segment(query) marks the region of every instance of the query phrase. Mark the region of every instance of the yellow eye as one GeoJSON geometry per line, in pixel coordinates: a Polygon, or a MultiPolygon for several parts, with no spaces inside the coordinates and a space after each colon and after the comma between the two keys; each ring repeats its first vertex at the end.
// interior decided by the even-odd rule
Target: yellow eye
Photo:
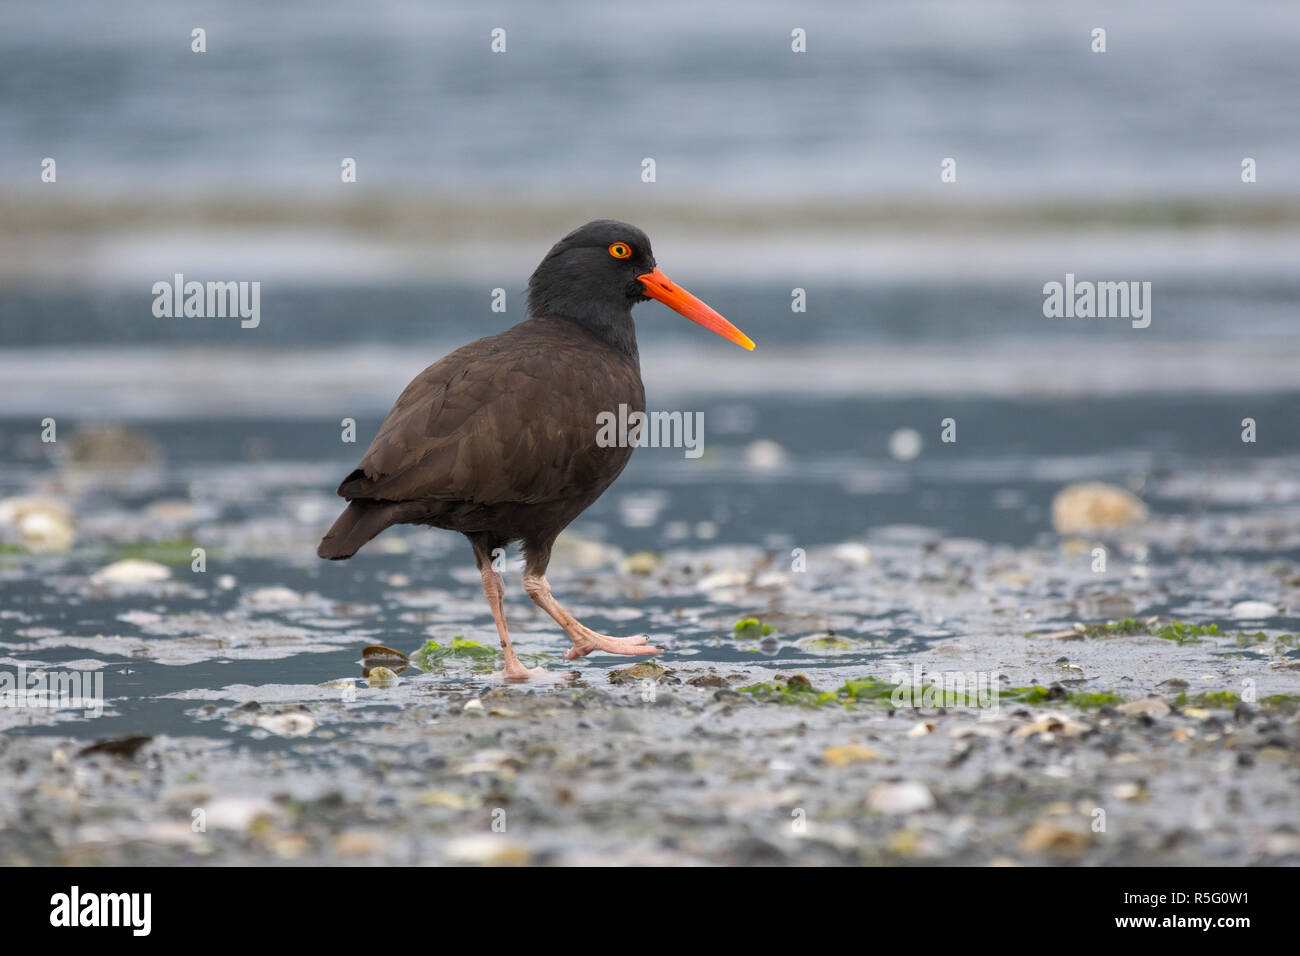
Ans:
{"type": "Polygon", "coordinates": [[[607,247],[610,255],[619,259],[625,259],[631,256],[631,248],[625,243],[617,242],[607,247]]]}

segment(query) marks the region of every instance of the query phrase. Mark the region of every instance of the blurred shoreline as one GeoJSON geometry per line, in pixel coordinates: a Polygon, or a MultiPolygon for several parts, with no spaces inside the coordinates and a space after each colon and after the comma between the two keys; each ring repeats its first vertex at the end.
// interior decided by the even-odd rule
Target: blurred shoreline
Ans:
{"type": "Polygon", "coordinates": [[[343,199],[319,195],[39,196],[30,191],[0,196],[0,281],[11,287],[127,287],[185,271],[211,279],[237,278],[339,284],[371,284],[453,280],[522,283],[551,242],[592,218],[622,218],[654,235],[661,263],[684,277],[830,279],[848,283],[1042,276],[1042,282],[1065,271],[1110,270],[1125,278],[1212,271],[1293,277],[1300,254],[1300,199],[1165,198],[1136,201],[942,201],[924,197],[871,200],[663,201],[566,197],[468,198],[367,191],[343,199]]]}
{"type": "MultiPolygon", "coordinates": [[[[798,399],[858,399],[878,397],[1027,397],[1182,395],[1246,396],[1297,391],[1295,369],[1300,366],[1300,344],[1150,342],[1137,349],[1125,344],[1058,340],[1032,343],[994,342],[980,348],[865,344],[835,350],[787,348],[735,355],[692,347],[646,348],[641,361],[651,405],[662,408],[696,398],[742,398],[756,394],[798,399]]],[[[404,382],[460,343],[432,338],[415,346],[361,345],[328,348],[128,347],[0,349],[0,378],[8,387],[1,413],[7,416],[63,415],[125,419],[182,419],[218,416],[229,419],[332,417],[335,413],[383,415],[395,399],[395,383],[404,382]]]]}

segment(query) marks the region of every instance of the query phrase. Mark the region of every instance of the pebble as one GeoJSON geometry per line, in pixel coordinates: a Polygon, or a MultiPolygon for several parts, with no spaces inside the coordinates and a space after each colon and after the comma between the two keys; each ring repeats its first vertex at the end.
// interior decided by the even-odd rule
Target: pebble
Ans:
{"type": "Polygon", "coordinates": [[[72,512],[59,502],[48,499],[29,497],[16,497],[0,500],[0,524],[12,525],[22,546],[32,552],[45,553],[63,552],[69,550],[75,538],[72,512]]]}
{"type": "Polygon", "coordinates": [[[785,465],[787,458],[784,448],[774,441],[768,440],[759,440],[751,443],[746,447],[744,459],[747,467],[762,470],[772,470],[777,469],[785,465]]]}
{"type": "Polygon", "coordinates": [[[171,577],[171,569],[161,564],[150,561],[135,559],[125,559],[106,566],[93,574],[90,579],[92,584],[101,586],[106,585],[135,586],[166,580],[171,577]]]}
{"type": "Polygon", "coordinates": [[[857,763],[878,760],[880,755],[873,749],[857,744],[850,743],[825,749],[822,754],[822,759],[833,766],[842,767],[857,763]]]}
{"type": "Polygon", "coordinates": [[[865,545],[854,542],[846,542],[835,546],[831,552],[833,559],[855,567],[864,567],[872,563],[873,557],[871,549],[865,545]]]}
{"type": "Polygon", "coordinates": [[[208,829],[222,829],[242,832],[247,831],[258,819],[274,817],[277,809],[275,804],[267,798],[257,796],[227,795],[196,804],[196,809],[203,810],[204,823],[208,829]]]}
{"type": "Polygon", "coordinates": [[[1020,850],[1029,853],[1048,853],[1060,856],[1077,856],[1087,849],[1091,841],[1091,833],[1078,827],[1068,826],[1049,820],[1035,822],[1023,835],[1020,842],[1020,850]]]}
{"type": "Polygon", "coordinates": [[[927,786],[915,780],[895,783],[881,783],[873,787],[868,794],[867,803],[870,810],[887,814],[911,813],[931,809],[936,805],[933,795],[927,786]]]}
{"type": "Polygon", "coordinates": [[[623,563],[623,569],[624,573],[643,575],[648,575],[662,562],[662,558],[654,553],[646,551],[641,551],[628,556],[623,563]]]}
{"type": "Polygon", "coordinates": [[[1170,713],[1171,709],[1163,699],[1158,697],[1149,697],[1139,700],[1133,701],[1120,705],[1115,709],[1120,713],[1127,716],[1144,715],[1155,717],[1162,717],[1170,713]]]}
{"type": "Polygon", "coordinates": [[[1273,605],[1265,602],[1248,600],[1237,603],[1232,607],[1231,612],[1233,618],[1243,620],[1256,620],[1276,617],[1280,611],[1273,605]]]}
{"type": "Polygon", "coordinates": [[[890,436],[888,442],[889,453],[895,459],[901,461],[908,461],[916,458],[920,453],[923,447],[923,440],[921,434],[914,429],[908,428],[895,430],[890,436]]]}
{"type": "Polygon", "coordinates": [[[133,467],[151,464],[160,458],[157,445],[149,436],[139,430],[115,423],[99,423],[82,426],[66,442],[60,442],[69,463],[76,466],[89,468],[110,467],[133,467]]]}
{"type": "Polygon", "coordinates": [[[1124,488],[1100,482],[1086,482],[1068,486],[1057,493],[1052,503],[1052,522],[1058,534],[1081,534],[1119,529],[1141,523],[1147,519],[1149,513],[1144,503],[1124,488]]]}
{"type": "Polygon", "coordinates": [[[478,834],[454,838],[445,847],[444,854],[447,859],[458,863],[497,866],[512,866],[525,865],[531,861],[533,855],[526,847],[501,834],[478,834]]]}
{"type": "Polygon", "coordinates": [[[385,851],[392,843],[392,839],[385,834],[370,830],[347,830],[333,838],[333,851],[343,856],[354,856],[369,855],[385,851]]]}
{"type": "Polygon", "coordinates": [[[257,726],[274,734],[282,736],[303,736],[309,734],[316,726],[316,721],[310,713],[304,712],[288,712],[290,713],[272,714],[259,716],[256,721],[257,726]]]}
{"type": "Polygon", "coordinates": [[[1026,737],[1038,734],[1070,736],[1078,736],[1089,729],[1089,725],[1076,720],[1064,714],[1048,712],[1040,715],[1029,723],[1017,729],[1013,735],[1017,737],[1026,737]]]}
{"type": "Polygon", "coordinates": [[[302,595],[286,587],[280,586],[273,586],[254,590],[245,595],[244,601],[252,607],[268,609],[291,607],[299,605],[304,601],[302,595]]]}

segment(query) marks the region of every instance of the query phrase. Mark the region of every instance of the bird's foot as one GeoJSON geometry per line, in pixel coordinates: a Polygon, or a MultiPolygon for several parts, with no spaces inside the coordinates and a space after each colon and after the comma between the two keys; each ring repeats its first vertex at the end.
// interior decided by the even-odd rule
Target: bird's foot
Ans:
{"type": "Polygon", "coordinates": [[[564,659],[571,660],[598,651],[618,655],[653,655],[662,653],[662,649],[648,644],[648,639],[646,635],[624,638],[616,638],[585,630],[573,638],[574,646],[564,653],[564,659]]]}
{"type": "Polygon", "coordinates": [[[546,667],[525,668],[518,660],[510,661],[508,660],[502,671],[494,672],[488,675],[490,679],[502,679],[510,681],[525,681],[533,678],[547,676],[546,667]]]}

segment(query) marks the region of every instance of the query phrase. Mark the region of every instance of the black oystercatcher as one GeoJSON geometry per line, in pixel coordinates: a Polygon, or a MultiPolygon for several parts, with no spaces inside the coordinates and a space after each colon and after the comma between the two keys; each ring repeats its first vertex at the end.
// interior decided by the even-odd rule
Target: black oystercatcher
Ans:
{"type": "Polygon", "coordinates": [[[524,587],[531,599],[559,624],[574,643],[564,657],[571,660],[598,650],[613,654],[644,655],[661,653],[643,637],[615,638],[593,632],[578,622],[555,600],[545,577],[553,542],[561,531],[603,493],[627,465],[633,447],[600,447],[597,416],[626,404],[630,412],[646,410],[631,306],[651,298],[749,350],[754,342],[706,304],[674,284],[657,268],[648,237],[638,228],[618,221],[598,219],[572,232],[550,249],[529,280],[529,318],[505,332],[473,342],[425,369],[401,394],[358,467],[339,485],[338,494],[350,502],[318,547],[319,557],[345,560],[391,524],[422,524],[462,532],[470,541],[505,655],[504,678],[523,679],[544,672],[523,668],[510,643],[503,607],[504,581],[491,562],[495,550],[520,540],[525,558],[524,587]]]}

